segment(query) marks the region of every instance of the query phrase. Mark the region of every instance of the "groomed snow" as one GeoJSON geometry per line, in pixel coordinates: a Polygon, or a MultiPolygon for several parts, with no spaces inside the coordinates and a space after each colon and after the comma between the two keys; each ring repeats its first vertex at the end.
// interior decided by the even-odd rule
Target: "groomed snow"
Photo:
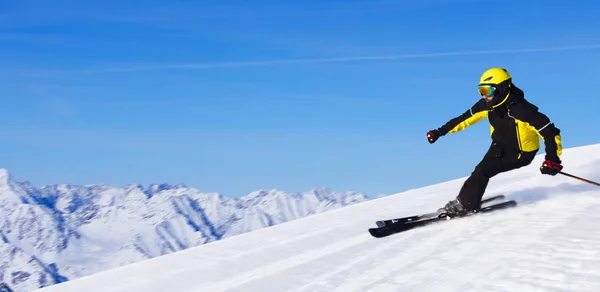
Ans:
{"type": "MultiPolygon", "coordinates": [[[[462,291],[600,291],[600,187],[559,175],[554,177],[541,175],[538,168],[542,160],[541,154],[530,166],[495,177],[490,184],[486,196],[502,193],[519,202],[519,207],[464,219],[453,220],[381,239],[372,238],[366,231],[378,219],[410,215],[437,209],[456,194],[464,178],[369,201],[267,228],[59,284],[39,290],[46,292],[75,291],[100,292],[123,291],[316,291],[462,291]]],[[[600,144],[565,150],[562,158],[567,172],[600,182],[600,144]]]]}

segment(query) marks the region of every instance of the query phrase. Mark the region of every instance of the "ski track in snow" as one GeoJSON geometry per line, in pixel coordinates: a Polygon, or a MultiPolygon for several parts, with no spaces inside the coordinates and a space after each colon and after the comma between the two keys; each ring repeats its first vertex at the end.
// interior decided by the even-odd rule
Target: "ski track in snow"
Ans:
{"type": "MultiPolygon", "coordinates": [[[[253,291],[294,291],[298,292],[327,291],[349,292],[370,291],[376,292],[399,291],[495,291],[600,291],[600,227],[596,223],[600,218],[600,189],[562,176],[553,177],[534,175],[541,161],[539,157],[529,167],[492,179],[486,196],[502,193],[520,202],[519,207],[440,223],[379,239],[372,238],[366,231],[377,220],[409,215],[437,208],[452,197],[446,194],[456,192],[462,183],[462,179],[378,199],[263,229],[223,240],[42,289],[47,292],[58,291],[253,291]]],[[[595,179],[600,179],[600,164],[589,165],[589,156],[600,152],[600,146],[592,146],[578,156],[575,151],[565,150],[565,161],[574,161],[573,172],[595,179]]]]}

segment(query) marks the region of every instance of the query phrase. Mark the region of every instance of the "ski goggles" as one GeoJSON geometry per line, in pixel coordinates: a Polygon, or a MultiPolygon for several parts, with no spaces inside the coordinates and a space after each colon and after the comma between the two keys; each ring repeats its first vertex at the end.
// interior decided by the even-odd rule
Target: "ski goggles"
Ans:
{"type": "Polygon", "coordinates": [[[485,97],[487,97],[492,96],[495,92],[496,88],[494,86],[488,85],[479,85],[478,90],[479,94],[485,97]]]}

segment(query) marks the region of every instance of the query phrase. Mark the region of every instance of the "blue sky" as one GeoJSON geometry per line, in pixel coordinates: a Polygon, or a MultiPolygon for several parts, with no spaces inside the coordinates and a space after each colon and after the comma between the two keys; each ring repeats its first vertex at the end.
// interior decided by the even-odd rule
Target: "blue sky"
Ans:
{"type": "Polygon", "coordinates": [[[425,133],[468,109],[478,98],[476,87],[480,74],[489,67],[507,67],[530,101],[539,106],[562,131],[565,148],[600,142],[594,131],[600,123],[597,117],[596,69],[600,63],[600,19],[596,14],[600,6],[597,1],[486,1],[482,0],[362,1],[112,1],[3,1],[0,7],[0,167],[8,169],[18,180],[28,180],[37,185],[60,183],[84,184],[177,183],[236,197],[255,190],[275,188],[296,193],[323,185],[338,191],[355,190],[371,196],[394,193],[468,175],[486,150],[490,141],[487,121],[428,145],[425,133]]]}

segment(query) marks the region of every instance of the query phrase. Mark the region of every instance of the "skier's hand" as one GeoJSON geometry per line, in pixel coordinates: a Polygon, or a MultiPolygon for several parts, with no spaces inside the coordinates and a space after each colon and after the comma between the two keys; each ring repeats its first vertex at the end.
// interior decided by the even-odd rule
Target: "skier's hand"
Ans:
{"type": "Polygon", "coordinates": [[[553,159],[549,159],[547,158],[542,164],[540,168],[541,173],[544,174],[551,175],[553,176],[563,169],[563,167],[560,160],[553,159]]]}
{"type": "Polygon", "coordinates": [[[441,136],[440,132],[436,129],[432,130],[427,133],[427,138],[429,143],[432,144],[441,136]]]}

